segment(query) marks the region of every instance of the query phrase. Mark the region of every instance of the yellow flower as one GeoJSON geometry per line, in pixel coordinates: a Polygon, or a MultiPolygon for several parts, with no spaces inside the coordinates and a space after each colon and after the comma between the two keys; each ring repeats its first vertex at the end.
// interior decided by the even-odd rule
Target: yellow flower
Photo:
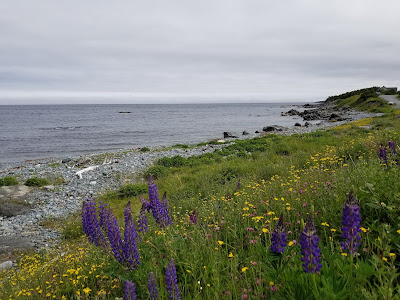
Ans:
{"type": "Polygon", "coordinates": [[[89,294],[91,290],[89,287],[87,287],[84,289],[82,290],[86,293],[84,294],[89,294]]]}
{"type": "Polygon", "coordinates": [[[386,262],[389,260],[385,257],[382,257],[382,260],[386,262]]]}
{"type": "Polygon", "coordinates": [[[337,230],[333,228],[329,230],[333,231],[331,232],[336,232],[337,230]]]}
{"type": "Polygon", "coordinates": [[[347,257],[347,253],[341,253],[341,255],[347,257]]]}
{"type": "Polygon", "coordinates": [[[270,286],[273,286],[275,284],[273,283],[275,282],[271,281],[269,282],[270,286]]]}
{"type": "Polygon", "coordinates": [[[396,256],[396,254],[395,253],[391,253],[388,255],[392,258],[396,256]]]}
{"type": "Polygon", "coordinates": [[[369,228],[367,229],[363,227],[359,228],[365,233],[369,230],[369,228]]]}
{"type": "Polygon", "coordinates": [[[262,230],[263,233],[268,233],[268,229],[264,228],[262,230]]]}
{"type": "Polygon", "coordinates": [[[396,231],[398,232],[396,233],[400,234],[400,229],[396,231]]]}
{"type": "Polygon", "coordinates": [[[225,243],[222,241],[218,241],[219,246],[220,245],[223,245],[225,243]]]}
{"type": "Polygon", "coordinates": [[[77,293],[75,294],[80,295],[80,291],[79,290],[75,292],[77,293]]]}
{"type": "Polygon", "coordinates": [[[291,241],[287,244],[290,246],[294,245],[293,244],[293,241],[291,241]]]}
{"type": "Polygon", "coordinates": [[[207,287],[210,287],[210,284],[207,284],[207,287]]]}
{"type": "Polygon", "coordinates": [[[329,224],[326,222],[321,223],[322,227],[323,226],[329,227],[329,224]]]}
{"type": "Polygon", "coordinates": [[[231,253],[227,256],[230,258],[233,258],[234,256],[232,252],[229,252],[231,253]]]}
{"type": "Polygon", "coordinates": [[[189,273],[191,273],[191,271],[189,270],[185,270],[189,273]]]}
{"type": "Polygon", "coordinates": [[[248,267],[243,267],[241,270],[243,273],[247,271],[245,270],[248,270],[248,267]]]}

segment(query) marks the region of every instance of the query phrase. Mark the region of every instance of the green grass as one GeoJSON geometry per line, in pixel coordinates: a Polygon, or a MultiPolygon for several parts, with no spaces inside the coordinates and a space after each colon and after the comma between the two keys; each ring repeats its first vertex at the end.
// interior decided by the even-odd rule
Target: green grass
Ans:
{"type": "Polygon", "coordinates": [[[35,177],[34,177],[27,179],[24,183],[24,185],[32,187],[41,187],[50,184],[50,183],[47,179],[35,177]]]}
{"type": "MultiPolygon", "coordinates": [[[[167,191],[172,225],[162,229],[148,212],[149,232],[141,235],[138,243],[141,265],[137,270],[131,271],[119,264],[111,254],[89,243],[83,233],[79,215],[64,222],[60,228],[64,241],[56,251],[22,256],[19,261],[20,270],[0,273],[0,298],[14,297],[40,299],[47,297],[74,299],[114,299],[123,295],[123,283],[129,279],[135,283],[138,299],[148,299],[147,282],[150,271],[155,274],[161,300],[168,298],[165,286],[165,269],[170,258],[175,259],[178,283],[183,299],[348,299],[356,297],[360,299],[398,299],[400,294],[399,270],[400,226],[400,172],[398,155],[388,154],[388,163],[383,165],[378,156],[380,145],[387,145],[390,139],[400,146],[400,120],[396,117],[399,111],[391,110],[384,116],[356,122],[329,130],[290,136],[271,135],[251,140],[237,141],[216,152],[190,158],[177,157],[159,160],[150,170],[160,170],[156,182],[160,196],[167,191]],[[351,190],[360,204],[362,233],[357,255],[353,257],[341,248],[341,219],[343,206],[351,190]],[[309,217],[313,218],[320,241],[323,268],[319,274],[303,273],[298,237],[309,217]],[[280,215],[284,216],[289,243],[282,255],[270,252],[271,236],[280,215]],[[195,210],[199,222],[192,224],[190,215],[195,210]]],[[[137,194],[145,192],[145,186],[140,184],[121,187],[118,191],[111,191],[97,198],[112,208],[122,229],[125,204],[130,200],[134,219],[137,219],[141,204],[137,194]]]]}
{"type": "Polygon", "coordinates": [[[0,186],[11,186],[18,185],[19,182],[18,181],[15,177],[9,176],[7,176],[3,178],[0,178],[0,186]]]}

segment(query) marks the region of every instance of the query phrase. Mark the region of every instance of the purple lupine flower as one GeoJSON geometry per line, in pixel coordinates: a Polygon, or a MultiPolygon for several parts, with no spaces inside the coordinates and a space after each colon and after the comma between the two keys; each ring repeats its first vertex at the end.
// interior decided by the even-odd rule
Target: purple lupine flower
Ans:
{"type": "Polygon", "coordinates": [[[150,300],[154,300],[158,299],[158,293],[157,286],[154,274],[153,272],[150,272],[148,280],[148,289],[150,296],[150,300]]]}
{"type": "Polygon", "coordinates": [[[320,256],[321,251],[318,246],[319,238],[316,233],[316,229],[312,220],[313,219],[309,219],[305,226],[305,227],[300,236],[301,253],[303,256],[301,259],[303,262],[302,266],[304,267],[304,272],[318,273],[322,267],[320,256]]]}
{"type": "Polygon", "coordinates": [[[135,225],[131,214],[126,214],[126,218],[124,235],[124,239],[122,249],[124,263],[129,269],[134,270],[140,265],[140,257],[137,246],[137,240],[138,234],[137,234],[135,225]]]}
{"type": "Polygon", "coordinates": [[[125,285],[124,296],[124,300],[136,300],[135,286],[133,282],[128,280],[126,280],[125,285]]]}
{"type": "Polygon", "coordinates": [[[107,204],[100,202],[99,209],[99,223],[100,227],[107,231],[106,226],[107,226],[108,210],[107,204]]]}
{"type": "Polygon", "coordinates": [[[177,282],[175,263],[173,259],[171,259],[168,264],[168,265],[166,269],[165,277],[167,288],[168,295],[170,300],[174,299],[177,300],[181,299],[181,294],[180,296],[179,288],[177,282]]]}
{"type": "Polygon", "coordinates": [[[190,220],[193,224],[197,224],[197,219],[196,210],[193,210],[191,214],[190,215],[190,220]]]}
{"type": "MultiPolygon", "coordinates": [[[[126,225],[128,221],[130,219],[132,219],[131,206],[131,202],[129,201],[126,206],[124,212],[124,219],[126,225]]],[[[133,223],[134,231],[136,235],[136,238],[140,238],[138,234],[137,233],[136,228],[134,222],[133,223]]]]}
{"type": "Polygon", "coordinates": [[[147,210],[149,212],[151,208],[151,206],[149,202],[147,201],[146,200],[143,196],[139,195],[139,199],[140,199],[142,205],[141,209],[143,210],[147,210]]]}
{"type": "Polygon", "coordinates": [[[383,163],[387,165],[387,158],[386,147],[381,144],[381,146],[379,152],[379,157],[382,162],[383,160],[383,163]]]}
{"type": "Polygon", "coordinates": [[[271,250],[275,253],[283,253],[287,244],[287,235],[284,223],[284,219],[282,215],[281,215],[277,224],[272,234],[271,241],[271,250]]]}
{"type": "Polygon", "coordinates": [[[138,231],[141,232],[148,232],[148,221],[145,212],[145,210],[141,209],[138,220],[138,231]]]}
{"type": "Polygon", "coordinates": [[[164,227],[166,227],[172,223],[169,212],[167,200],[167,193],[165,192],[162,198],[160,208],[161,217],[160,224],[161,225],[164,227]]]}
{"type": "Polygon", "coordinates": [[[107,230],[109,242],[113,253],[118,262],[122,264],[124,263],[123,248],[123,244],[117,219],[113,213],[112,209],[109,209],[109,211],[107,221],[107,230]]]}
{"type": "Polygon", "coordinates": [[[161,204],[159,198],[158,190],[156,185],[151,175],[150,174],[148,183],[149,193],[149,200],[151,209],[154,217],[157,223],[160,223],[161,213],[161,204]]]}
{"type": "Polygon", "coordinates": [[[389,146],[390,151],[391,149],[392,155],[396,155],[396,147],[394,141],[390,141],[388,142],[389,146]]]}
{"type": "Polygon", "coordinates": [[[83,229],[88,238],[89,241],[97,246],[105,246],[106,240],[104,235],[100,228],[99,222],[97,217],[96,208],[96,203],[93,199],[89,199],[83,203],[82,208],[82,223],[83,229]]]}
{"type": "Polygon", "coordinates": [[[360,208],[357,203],[358,202],[351,191],[343,209],[342,220],[342,228],[341,226],[342,233],[341,237],[346,240],[340,244],[344,248],[342,249],[349,251],[350,254],[354,254],[357,252],[357,248],[360,244],[361,237],[360,236],[361,228],[361,224],[360,208]]]}

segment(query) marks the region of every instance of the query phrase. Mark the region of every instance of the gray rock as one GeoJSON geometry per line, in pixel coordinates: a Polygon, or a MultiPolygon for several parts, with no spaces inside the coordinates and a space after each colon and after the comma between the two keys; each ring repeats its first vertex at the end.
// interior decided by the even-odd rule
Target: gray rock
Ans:
{"type": "Polygon", "coordinates": [[[282,126],[276,125],[273,125],[269,126],[263,127],[263,131],[266,132],[282,131],[287,130],[287,128],[282,126]]]}
{"type": "Polygon", "coordinates": [[[228,132],[224,132],[223,135],[224,133],[224,138],[238,138],[232,134],[234,133],[228,132]]]}
{"type": "Polygon", "coordinates": [[[297,122],[296,122],[294,126],[301,127],[301,124],[297,122]]]}
{"type": "Polygon", "coordinates": [[[13,262],[11,261],[3,261],[5,262],[0,263],[0,270],[10,270],[13,266],[13,262]]]}
{"type": "Polygon", "coordinates": [[[242,135],[248,135],[250,134],[246,131],[243,131],[242,135]]]}

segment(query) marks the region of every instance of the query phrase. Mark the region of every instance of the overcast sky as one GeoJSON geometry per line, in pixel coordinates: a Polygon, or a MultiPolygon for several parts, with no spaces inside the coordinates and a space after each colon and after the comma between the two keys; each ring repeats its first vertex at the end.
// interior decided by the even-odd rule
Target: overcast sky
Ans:
{"type": "Polygon", "coordinates": [[[126,103],[160,101],[214,101],[218,98],[228,101],[311,101],[322,100],[331,95],[370,86],[400,86],[400,1],[340,0],[331,1],[207,0],[114,1],[104,0],[69,1],[46,0],[1,0],[0,5],[0,104],[35,103],[86,103],[105,102],[126,103]]]}

